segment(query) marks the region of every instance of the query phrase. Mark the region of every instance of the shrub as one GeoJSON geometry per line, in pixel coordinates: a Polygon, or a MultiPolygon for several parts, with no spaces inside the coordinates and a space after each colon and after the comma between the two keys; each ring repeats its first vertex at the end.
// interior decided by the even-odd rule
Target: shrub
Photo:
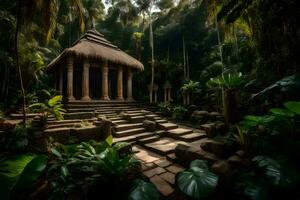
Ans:
{"type": "Polygon", "coordinates": [[[132,154],[119,154],[118,150],[120,150],[120,145],[111,146],[106,142],[98,143],[93,141],[88,143],[83,142],[78,145],[62,145],[51,150],[54,156],[54,160],[50,163],[50,167],[48,173],[48,177],[51,183],[53,190],[52,197],[62,198],[75,192],[80,192],[91,195],[95,192],[97,194],[100,187],[102,191],[109,191],[110,187],[119,187],[121,194],[123,188],[130,189],[130,185],[133,179],[135,179],[140,170],[140,163],[134,158],[132,154]]]}

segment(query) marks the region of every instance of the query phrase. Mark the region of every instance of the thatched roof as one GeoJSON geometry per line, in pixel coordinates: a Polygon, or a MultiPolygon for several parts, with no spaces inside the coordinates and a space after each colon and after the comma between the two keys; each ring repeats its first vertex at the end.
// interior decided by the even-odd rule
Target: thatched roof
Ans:
{"type": "Polygon", "coordinates": [[[51,68],[57,64],[64,60],[67,55],[72,55],[76,57],[80,57],[97,60],[105,61],[130,67],[140,70],[144,70],[143,64],[131,56],[126,53],[122,51],[116,46],[104,38],[104,36],[95,30],[89,30],[77,41],[76,41],[72,47],[66,49],[49,64],[47,68],[51,68]]]}

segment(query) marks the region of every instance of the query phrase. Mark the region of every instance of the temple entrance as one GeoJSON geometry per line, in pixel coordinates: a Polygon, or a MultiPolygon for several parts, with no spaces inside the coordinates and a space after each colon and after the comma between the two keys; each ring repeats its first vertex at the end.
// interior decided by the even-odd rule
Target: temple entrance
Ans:
{"type": "Polygon", "coordinates": [[[102,75],[101,68],[95,67],[91,67],[89,73],[89,85],[90,91],[89,89],[90,97],[93,99],[99,99],[101,98],[102,90],[101,83],[102,85],[102,75]]]}

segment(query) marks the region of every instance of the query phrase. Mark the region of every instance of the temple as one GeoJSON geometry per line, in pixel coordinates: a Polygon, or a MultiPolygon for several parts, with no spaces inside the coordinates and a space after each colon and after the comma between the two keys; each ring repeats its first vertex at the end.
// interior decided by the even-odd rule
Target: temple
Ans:
{"type": "Polygon", "coordinates": [[[143,64],[120,49],[104,38],[102,34],[93,29],[86,32],[79,40],[74,43],[72,47],[66,49],[48,65],[48,72],[53,74],[55,87],[63,96],[68,102],[77,101],[95,101],[99,100],[108,101],[133,101],[132,92],[132,78],[135,71],[140,71],[144,70],[143,64]]]}

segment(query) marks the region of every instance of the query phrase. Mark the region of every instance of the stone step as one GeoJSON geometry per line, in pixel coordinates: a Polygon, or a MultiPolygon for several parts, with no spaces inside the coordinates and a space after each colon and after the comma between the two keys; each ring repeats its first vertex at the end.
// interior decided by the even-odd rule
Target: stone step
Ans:
{"type": "Polygon", "coordinates": [[[194,133],[184,135],[180,135],[179,134],[178,139],[186,142],[193,142],[201,139],[206,138],[206,133],[204,132],[194,132],[194,133]]]}
{"type": "Polygon", "coordinates": [[[139,116],[144,116],[144,114],[140,112],[135,112],[137,113],[127,113],[128,115],[132,117],[139,116]]]}
{"type": "Polygon", "coordinates": [[[141,123],[138,123],[134,124],[124,124],[115,126],[114,128],[117,132],[122,131],[128,130],[131,129],[139,128],[143,127],[143,124],[141,123]]]}
{"type": "Polygon", "coordinates": [[[161,119],[158,115],[154,114],[149,114],[145,115],[145,118],[151,120],[155,120],[155,117],[157,120],[157,116],[160,120],[161,119]]]}
{"type": "Polygon", "coordinates": [[[140,133],[145,132],[145,129],[143,128],[137,128],[133,129],[122,131],[115,132],[114,136],[117,137],[122,137],[136,134],[140,133]]]}
{"type": "Polygon", "coordinates": [[[93,112],[79,112],[75,113],[67,113],[64,115],[64,119],[89,119],[95,117],[95,113],[93,112]]]}
{"type": "Polygon", "coordinates": [[[158,126],[159,128],[165,130],[169,130],[178,128],[178,125],[173,123],[160,123],[158,126]]]}
{"type": "Polygon", "coordinates": [[[70,128],[77,127],[81,127],[81,123],[79,122],[75,123],[73,123],[59,124],[47,125],[47,130],[51,129],[64,128],[70,128]]]}
{"type": "MultiPolygon", "coordinates": [[[[106,117],[110,119],[111,118],[118,117],[118,115],[116,114],[104,114],[106,117]]],[[[101,115],[101,114],[100,113],[100,115],[101,115]]]]}
{"type": "Polygon", "coordinates": [[[137,143],[141,145],[148,143],[154,142],[159,140],[161,138],[159,136],[155,135],[151,136],[153,137],[149,137],[143,138],[138,140],[137,143]]]}
{"type": "Polygon", "coordinates": [[[144,103],[140,103],[135,101],[129,101],[125,100],[127,101],[121,100],[114,100],[114,99],[109,101],[105,100],[98,99],[94,99],[91,101],[85,101],[79,100],[68,102],[67,104],[73,105],[80,104],[85,104],[92,105],[96,104],[101,105],[127,105],[138,104],[142,104],[144,103]]]}
{"type": "Polygon", "coordinates": [[[135,123],[143,122],[145,119],[145,117],[143,116],[135,116],[130,118],[130,122],[135,123]]]}
{"type": "Polygon", "coordinates": [[[128,123],[128,121],[120,119],[121,120],[112,120],[113,125],[119,125],[128,123]]]}
{"type": "Polygon", "coordinates": [[[167,133],[170,137],[172,137],[176,139],[178,139],[179,136],[189,134],[193,132],[193,130],[184,128],[175,128],[177,129],[168,130],[167,133]]]}
{"type": "Polygon", "coordinates": [[[116,142],[135,142],[139,139],[141,139],[154,136],[154,133],[148,132],[144,132],[142,133],[141,133],[133,135],[122,137],[117,138],[113,138],[113,142],[115,143],[116,142]]]}
{"type": "Polygon", "coordinates": [[[167,123],[168,121],[164,119],[160,119],[158,120],[154,120],[158,123],[167,123]]]}
{"type": "MultiPolygon", "coordinates": [[[[22,113],[18,114],[20,113],[11,113],[10,116],[11,118],[16,119],[22,119],[23,118],[23,114],[22,113]]],[[[31,118],[35,118],[33,117],[39,116],[39,113],[28,113],[27,112],[26,117],[31,118]]]]}
{"type": "Polygon", "coordinates": [[[129,114],[140,113],[143,113],[143,110],[139,109],[141,108],[136,108],[136,109],[125,111],[129,114]]]}
{"type": "Polygon", "coordinates": [[[171,138],[162,138],[158,141],[157,141],[150,143],[144,145],[144,147],[156,153],[164,156],[168,154],[173,153],[175,152],[175,148],[179,143],[186,144],[185,142],[181,142],[173,139],[171,138]]]}
{"type": "Polygon", "coordinates": [[[120,117],[107,117],[111,120],[114,121],[118,120],[122,120],[122,118],[120,117]]]}
{"type": "Polygon", "coordinates": [[[71,120],[67,120],[53,121],[48,121],[47,124],[50,125],[64,124],[73,123],[79,123],[83,120],[73,119],[71,120]]]}
{"type": "Polygon", "coordinates": [[[140,108],[140,106],[138,105],[101,105],[103,106],[99,105],[94,105],[84,104],[80,104],[74,105],[66,104],[65,107],[68,108],[97,108],[101,109],[118,108],[122,109],[125,108],[140,108]]]}

